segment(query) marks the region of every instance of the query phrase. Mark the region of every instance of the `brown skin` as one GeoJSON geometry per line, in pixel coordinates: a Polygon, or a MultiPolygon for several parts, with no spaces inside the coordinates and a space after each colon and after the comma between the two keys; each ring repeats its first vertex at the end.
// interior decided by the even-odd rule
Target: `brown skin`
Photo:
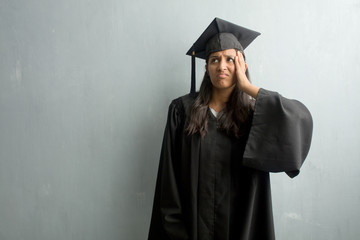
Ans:
{"type": "Polygon", "coordinates": [[[210,54],[208,63],[205,67],[210,77],[213,86],[212,91],[212,95],[209,106],[218,112],[222,110],[225,106],[237,82],[237,87],[244,92],[254,98],[256,98],[259,91],[259,88],[251,84],[245,74],[247,68],[247,64],[245,63],[244,58],[241,52],[234,49],[229,49],[221,51],[210,54]]]}

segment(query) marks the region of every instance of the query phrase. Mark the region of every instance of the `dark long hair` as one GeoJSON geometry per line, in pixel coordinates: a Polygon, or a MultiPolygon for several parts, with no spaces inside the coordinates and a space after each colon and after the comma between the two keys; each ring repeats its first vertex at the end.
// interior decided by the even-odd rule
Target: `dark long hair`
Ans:
{"type": "MultiPolygon", "coordinates": [[[[236,82],[236,84],[224,109],[218,114],[218,120],[219,128],[224,131],[229,135],[238,138],[246,134],[250,126],[254,107],[253,102],[248,95],[239,89],[236,82]]],[[[212,95],[212,85],[209,74],[205,72],[198,96],[196,98],[191,111],[190,121],[185,130],[188,135],[199,133],[203,138],[207,132],[208,119],[210,112],[209,105],[212,95]]],[[[249,80],[250,80],[248,68],[245,73],[249,80]]],[[[205,62],[208,63],[208,58],[205,62]]]]}

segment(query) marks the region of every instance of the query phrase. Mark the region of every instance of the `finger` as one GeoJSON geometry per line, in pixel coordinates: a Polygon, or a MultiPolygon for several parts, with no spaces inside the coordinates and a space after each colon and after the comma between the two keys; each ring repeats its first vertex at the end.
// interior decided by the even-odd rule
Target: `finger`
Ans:
{"type": "Polygon", "coordinates": [[[243,55],[240,51],[238,51],[240,56],[240,64],[242,68],[242,70],[243,68],[245,72],[246,68],[246,65],[243,55]]]}
{"type": "Polygon", "coordinates": [[[241,68],[240,59],[237,51],[236,53],[235,60],[235,64],[236,70],[239,69],[240,71],[241,68]]]}
{"type": "Polygon", "coordinates": [[[238,66],[236,67],[239,67],[239,70],[243,70],[244,68],[244,64],[242,55],[240,51],[237,51],[237,58],[238,66]]]}
{"type": "Polygon", "coordinates": [[[238,51],[237,55],[238,53],[238,59],[240,60],[238,60],[241,67],[242,69],[244,64],[242,53],[239,51],[238,51]]]}
{"type": "Polygon", "coordinates": [[[241,65],[244,65],[244,61],[245,63],[243,55],[240,51],[238,51],[239,57],[239,59],[241,63],[241,65]]]}

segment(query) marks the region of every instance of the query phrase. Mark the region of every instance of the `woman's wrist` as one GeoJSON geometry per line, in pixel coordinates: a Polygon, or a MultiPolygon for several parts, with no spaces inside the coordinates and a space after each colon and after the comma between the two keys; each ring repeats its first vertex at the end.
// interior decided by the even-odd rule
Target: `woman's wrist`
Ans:
{"type": "Polygon", "coordinates": [[[249,82],[247,83],[249,84],[246,84],[239,89],[241,90],[255,99],[256,99],[257,96],[260,89],[259,87],[255,86],[249,82]]]}

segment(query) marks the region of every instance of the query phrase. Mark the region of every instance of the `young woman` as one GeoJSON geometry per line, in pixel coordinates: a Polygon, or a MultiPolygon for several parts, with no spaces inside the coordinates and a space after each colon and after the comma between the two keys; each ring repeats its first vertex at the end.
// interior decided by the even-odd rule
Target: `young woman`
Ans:
{"type": "Polygon", "coordinates": [[[206,59],[206,70],[199,93],[192,93],[172,101],[169,108],[167,124],[164,135],[149,235],[149,240],[182,240],[186,239],[197,240],[260,240],[275,239],[272,212],[269,172],[285,172],[291,177],[296,176],[309,150],[312,133],[312,120],[309,111],[299,101],[286,99],[277,93],[256,87],[249,82],[247,65],[243,53],[244,48],[259,34],[255,32],[216,18],[196,42],[191,50],[191,54],[206,59]]]}

